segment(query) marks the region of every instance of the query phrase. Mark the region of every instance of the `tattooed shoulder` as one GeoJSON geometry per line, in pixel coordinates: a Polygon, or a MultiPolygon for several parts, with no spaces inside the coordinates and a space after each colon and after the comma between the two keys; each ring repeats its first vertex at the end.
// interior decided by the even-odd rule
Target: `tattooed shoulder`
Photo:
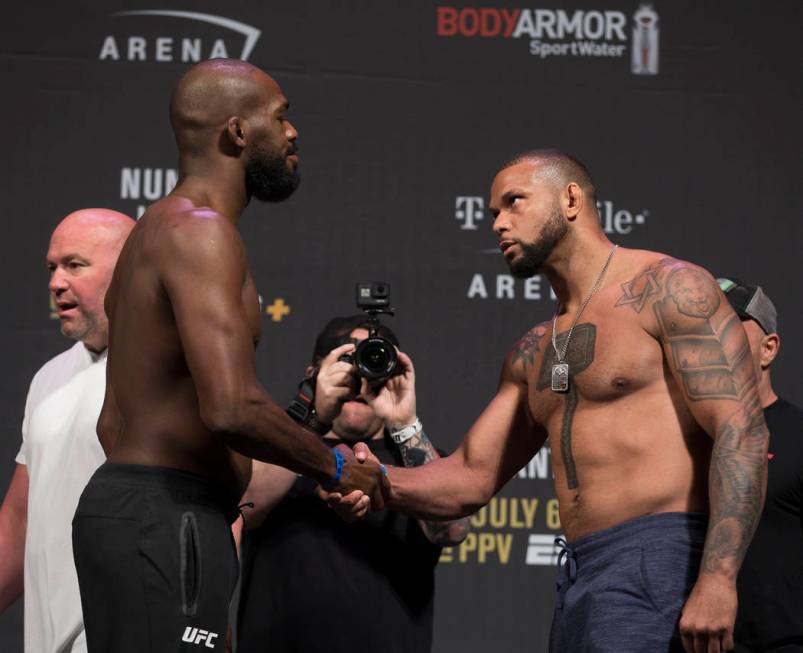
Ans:
{"type": "Polygon", "coordinates": [[[637,313],[641,312],[649,300],[655,300],[660,296],[663,284],[663,279],[670,268],[679,261],[675,259],[666,257],[641,270],[630,280],[621,284],[622,294],[616,302],[614,307],[629,307],[637,313]]]}
{"type": "Polygon", "coordinates": [[[667,295],[675,304],[679,312],[687,316],[708,319],[715,314],[720,304],[720,293],[719,288],[711,276],[698,267],[687,264],[681,264],[673,268],[666,278],[666,285],[667,295]]]}
{"type": "Polygon", "coordinates": [[[513,366],[517,365],[519,362],[523,362],[525,369],[531,367],[540,348],[540,343],[547,331],[548,322],[544,322],[534,327],[523,336],[512,349],[510,359],[513,366]]]}
{"type": "Polygon", "coordinates": [[[661,299],[653,304],[653,311],[657,321],[660,339],[665,343],[670,362],[682,382],[687,397],[692,401],[738,398],[751,373],[748,343],[736,333],[739,321],[735,314],[715,317],[721,304],[719,287],[709,273],[689,263],[679,263],[670,270],[664,282],[665,290],[661,299]]]}

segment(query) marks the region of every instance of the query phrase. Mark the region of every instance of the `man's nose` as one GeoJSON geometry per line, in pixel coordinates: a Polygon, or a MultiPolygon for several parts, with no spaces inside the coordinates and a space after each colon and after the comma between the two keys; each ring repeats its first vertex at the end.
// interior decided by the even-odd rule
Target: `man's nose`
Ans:
{"type": "Polygon", "coordinates": [[[505,231],[509,230],[510,226],[509,221],[505,218],[503,213],[500,212],[494,220],[492,227],[493,231],[497,236],[501,236],[505,231]]]}
{"type": "Polygon", "coordinates": [[[64,291],[70,286],[66,275],[61,268],[56,268],[51,272],[48,287],[51,293],[58,294],[64,291]]]}
{"type": "Polygon", "coordinates": [[[294,141],[298,138],[298,133],[295,127],[288,120],[286,130],[286,137],[288,141],[294,141]]]}

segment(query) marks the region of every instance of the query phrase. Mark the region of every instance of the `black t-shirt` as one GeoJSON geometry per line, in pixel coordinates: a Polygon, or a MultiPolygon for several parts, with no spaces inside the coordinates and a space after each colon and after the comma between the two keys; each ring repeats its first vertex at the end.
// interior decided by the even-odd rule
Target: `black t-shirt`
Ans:
{"type": "MultiPolygon", "coordinates": [[[[309,492],[314,484],[301,477],[285,498],[275,507],[261,526],[249,532],[243,542],[243,578],[237,653],[425,653],[431,650],[433,612],[434,572],[441,550],[427,540],[416,520],[392,511],[370,513],[363,523],[345,524],[325,503],[309,492]]],[[[395,445],[387,439],[367,442],[371,450],[383,463],[400,464],[395,445]]],[[[338,441],[323,440],[333,447],[338,441]]]]}
{"type": "Polygon", "coordinates": [[[763,513],[738,577],[739,606],[735,634],[736,650],[740,652],[777,651],[803,651],[803,519],[801,509],[803,494],[803,411],[782,399],[778,399],[763,411],[770,433],[767,494],[763,513]]]}

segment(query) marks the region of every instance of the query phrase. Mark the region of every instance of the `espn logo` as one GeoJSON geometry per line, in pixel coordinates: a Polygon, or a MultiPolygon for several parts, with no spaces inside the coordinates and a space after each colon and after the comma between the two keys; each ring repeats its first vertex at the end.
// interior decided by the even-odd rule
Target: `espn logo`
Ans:
{"type": "Polygon", "coordinates": [[[214,641],[219,635],[206,630],[187,626],[182,637],[182,641],[193,644],[200,645],[203,643],[206,648],[214,649],[215,647],[214,641]]]}
{"type": "Polygon", "coordinates": [[[547,566],[555,566],[558,560],[559,548],[555,542],[556,534],[530,534],[529,537],[525,563],[528,565],[547,566]]]}

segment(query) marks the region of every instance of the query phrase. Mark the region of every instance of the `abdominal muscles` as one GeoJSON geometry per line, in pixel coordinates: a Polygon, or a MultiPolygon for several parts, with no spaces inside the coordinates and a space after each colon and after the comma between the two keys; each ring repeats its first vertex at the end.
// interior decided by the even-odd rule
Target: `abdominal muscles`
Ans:
{"type": "Polygon", "coordinates": [[[707,512],[707,471],[712,441],[684,409],[679,411],[666,393],[641,392],[612,401],[596,402],[580,400],[572,419],[570,437],[564,427],[562,442],[563,411],[555,411],[548,421],[556,486],[563,531],[570,540],[644,515],[661,512],[707,512]],[[568,469],[561,451],[567,451],[569,445],[574,469],[568,469]]]}

